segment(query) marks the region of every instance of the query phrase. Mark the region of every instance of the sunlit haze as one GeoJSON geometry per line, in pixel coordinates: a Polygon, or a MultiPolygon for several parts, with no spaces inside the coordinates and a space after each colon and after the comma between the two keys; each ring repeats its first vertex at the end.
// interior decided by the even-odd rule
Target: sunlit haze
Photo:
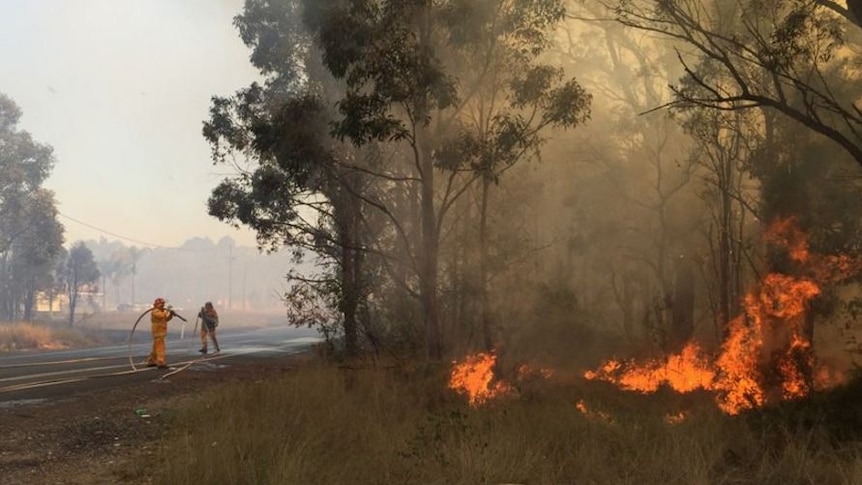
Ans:
{"type": "Polygon", "coordinates": [[[215,240],[228,235],[244,246],[254,244],[254,233],[244,230],[238,231],[206,214],[206,199],[226,168],[213,166],[201,130],[212,95],[227,95],[253,80],[256,74],[248,62],[248,53],[231,21],[242,8],[242,0],[0,0],[0,59],[0,91],[15,101],[23,113],[20,126],[39,142],[53,146],[56,164],[45,186],[54,191],[68,243],[94,238],[121,239],[127,244],[175,246],[194,236],[208,237],[215,240]]]}

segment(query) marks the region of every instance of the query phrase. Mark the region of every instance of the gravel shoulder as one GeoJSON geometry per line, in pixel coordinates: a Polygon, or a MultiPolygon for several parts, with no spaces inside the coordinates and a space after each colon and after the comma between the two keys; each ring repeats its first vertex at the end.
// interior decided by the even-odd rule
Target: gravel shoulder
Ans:
{"type": "Polygon", "coordinates": [[[167,429],[167,413],[181,407],[199,392],[210,387],[231,381],[262,380],[289,372],[310,358],[306,354],[259,360],[232,360],[221,366],[202,367],[197,369],[193,366],[164,380],[156,379],[116,386],[111,389],[76,393],[68,398],[39,403],[0,408],[0,485],[32,484],[102,485],[151,483],[143,468],[149,456],[153,455],[158,441],[167,429]],[[146,409],[143,417],[135,410],[146,409]]]}

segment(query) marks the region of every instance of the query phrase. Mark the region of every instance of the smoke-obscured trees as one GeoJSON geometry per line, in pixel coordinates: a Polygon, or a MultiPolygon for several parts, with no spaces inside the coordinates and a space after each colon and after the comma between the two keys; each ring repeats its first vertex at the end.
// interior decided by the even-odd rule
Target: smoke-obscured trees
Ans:
{"type": "Polygon", "coordinates": [[[674,75],[674,60],[655,40],[612,22],[592,22],[604,11],[594,3],[569,2],[568,19],[552,54],[581,79],[596,96],[596,121],[573,143],[557,148],[567,157],[576,161],[567,177],[560,177],[560,193],[568,210],[571,248],[563,257],[571,274],[569,279],[584,302],[598,309],[631,340],[647,338],[664,349],[677,347],[692,336],[698,312],[696,298],[703,298],[694,281],[704,244],[696,236],[705,214],[697,195],[704,172],[688,153],[692,143],[677,121],[661,113],[639,114],[664,101],[664,87],[674,75]]]}
{"type": "MultiPolygon", "coordinates": [[[[499,184],[504,173],[523,160],[538,159],[548,128],[573,128],[589,118],[591,97],[573,78],[567,80],[561,67],[543,63],[542,56],[553,40],[553,27],[563,19],[562,1],[540,2],[454,2],[445,15],[446,25],[455,34],[450,36],[450,69],[458,73],[461,90],[467,93],[452,122],[450,140],[441,150],[440,165],[448,170],[467,170],[479,176],[478,199],[478,276],[481,305],[481,331],[485,350],[491,351],[498,345],[489,285],[493,274],[491,266],[503,267],[516,255],[508,254],[498,244],[493,247],[488,219],[497,211],[492,211],[491,189],[499,184]],[[497,261],[491,261],[491,253],[497,253],[497,261]]],[[[498,216],[503,222],[497,226],[513,228],[498,216]]]]}
{"type": "MultiPolygon", "coordinates": [[[[482,180],[485,194],[508,166],[537,154],[544,127],[571,126],[585,120],[589,98],[575,81],[565,79],[558,69],[534,62],[547,44],[547,33],[561,17],[561,1],[524,2],[288,2],[251,1],[236,21],[245,42],[253,49],[252,61],[268,79],[263,86],[254,85],[230,98],[215,98],[204,133],[212,144],[217,162],[237,155],[249,157],[258,166],[218,186],[210,200],[210,214],[255,228],[262,243],[299,245],[340,262],[337,284],[320,283],[336,293],[335,303],[342,314],[347,344],[352,348],[356,326],[351,315],[362,312],[365,331],[389,319],[410,336],[415,314],[421,313],[422,324],[416,335],[428,356],[437,359],[451,343],[443,331],[444,307],[439,300],[441,244],[452,225],[454,204],[482,180]],[[420,302],[421,312],[414,312],[397,302],[412,295],[420,302]],[[382,322],[370,323],[372,313],[382,322]]],[[[482,227],[479,246],[486,246],[486,197],[480,197],[479,218],[461,221],[482,227]]]]}
{"type": "Polygon", "coordinates": [[[0,93],[0,314],[4,320],[29,319],[32,315],[37,291],[50,288],[52,263],[56,255],[62,250],[63,236],[63,227],[57,220],[57,212],[53,193],[43,188],[42,184],[51,172],[54,162],[51,147],[34,141],[28,132],[20,130],[17,126],[21,113],[16,103],[0,93]]]}
{"type": "MultiPolygon", "coordinates": [[[[743,167],[759,184],[758,199],[746,207],[737,204],[738,214],[750,212],[766,223],[792,217],[812,239],[814,251],[830,254],[857,254],[857,249],[847,242],[856,239],[858,212],[846,204],[858,198],[858,189],[849,176],[862,163],[862,118],[857,104],[860,31],[858,17],[832,2],[806,1],[778,2],[705,2],[681,1],[668,4],[655,2],[626,2],[621,11],[621,24],[644,30],[662,33],[682,44],[677,56],[685,71],[681,81],[671,88],[676,99],[670,105],[688,119],[688,130],[703,136],[707,118],[733,120],[736,111],[746,122],[741,132],[712,145],[732,149],[735,143],[744,143],[743,167]],[[857,164],[853,171],[843,155],[827,147],[822,140],[829,139],[857,164]],[[682,54],[692,47],[693,55],[682,54]]],[[[767,248],[765,270],[793,274],[801,270],[788,264],[783,249],[767,248]]],[[[813,338],[813,315],[810,311],[805,332],[813,338]]],[[[828,299],[828,290],[812,304],[821,308],[828,299]]],[[[851,10],[859,4],[850,1],[851,10]]]]}
{"type": "Polygon", "coordinates": [[[752,154],[757,148],[760,137],[751,116],[739,111],[727,112],[700,108],[690,110],[681,120],[683,126],[694,142],[689,156],[705,170],[701,196],[708,210],[708,219],[701,228],[708,247],[702,268],[707,306],[711,308],[716,340],[722,341],[728,329],[728,324],[740,310],[742,298],[754,267],[753,240],[760,215],[759,192],[760,187],[752,171],[752,154]]]}
{"type": "Polygon", "coordinates": [[[675,98],[671,105],[677,108],[704,107],[721,110],[764,108],[774,110],[837,143],[861,165],[862,159],[862,113],[856,103],[858,92],[844,93],[844,86],[828,73],[842,70],[851,76],[845,83],[855,84],[859,60],[848,40],[859,35],[859,26],[854,15],[833,2],[796,0],[788,2],[702,2],[698,0],[670,1],[622,1],[617,4],[618,19],[623,25],[660,34],[681,43],[684,47],[676,52],[685,72],[680,82],[672,87],[675,98]]]}
{"type": "MultiPolygon", "coordinates": [[[[697,313],[711,312],[719,340],[724,326],[735,313],[746,285],[765,271],[799,271],[781,264],[782,254],[758,243],[764,225],[778,218],[794,217],[820,253],[856,255],[858,249],[851,243],[859,225],[853,201],[858,199],[858,111],[854,102],[858,97],[858,18],[846,9],[832,2],[682,2],[637,1],[613,2],[617,9],[591,8],[598,3],[571,2],[571,16],[591,26],[593,35],[587,38],[582,31],[564,32],[559,54],[574,59],[571,69],[584,69],[588,88],[594,89],[603,117],[596,124],[612,127],[609,140],[593,135],[590,170],[575,177],[585,190],[571,196],[572,213],[578,216],[576,240],[588,249],[595,240],[610,241],[631,230],[630,244],[617,245],[622,251],[598,251],[595,258],[611,278],[611,295],[619,304],[626,333],[632,326],[632,311],[643,307],[642,267],[661,274],[660,251],[676,255],[681,248],[690,251],[703,275],[695,280],[706,289],[695,302],[697,313]],[[691,173],[691,181],[668,207],[687,205],[691,211],[675,212],[624,210],[624,200],[657,208],[663,197],[647,198],[632,180],[648,164],[671,177],[691,173]],[[623,150],[628,146],[655,144],[662,139],[657,123],[649,123],[663,106],[671,108],[672,118],[664,118],[683,134],[672,145],[687,147],[685,158],[668,152],[653,159],[642,152],[623,150]],[[661,227],[672,228],[681,216],[696,224],[698,238],[663,238],[661,227]],[[612,188],[619,190],[619,198],[606,197],[602,218],[589,209],[594,191],[607,191],[612,188]],[[634,259],[636,251],[652,247],[652,256],[634,259]],[[614,182],[601,183],[615,173],[614,182]],[[857,167],[847,163],[854,156],[857,167]]],[[[609,300],[604,284],[585,290],[597,294],[596,302],[609,300]]],[[[674,282],[674,295],[681,279],[672,271],[664,273],[674,282]]],[[[655,185],[661,173],[657,170],[643,180],[655,185]]],[[[826,290],[813,306],[822,308],[829,297],[826,290]]]]}
{"type": "Polygon", "coordinates": [[[31,320],[34,314],[37,297],[40,292],[50,292],[56,283],[53,277],[53,270],[56,259],[61,253],[63,241],[63,227],[58,220],[53,193],[44,189],[36,189],[27,199],[24,210],[24,219],[28,221],[28,229],[13,242],[13,279],[20,292],[16,299],[20,298],[21,316],[25,321],[31,320]]]}
{"type": "Polygon", "coordinates": [[[333,119],[332,94],[339,88],[323,68],[311,36],[302,22],[302,5],[300,1],[276,2],[262,0],[246,2],[244,12],[234,20],[243,40],[252,51],[251,62],[265,78],[263,85],[255,83],[232,96],[213,98],[209,119],[204,125],[204,135],[211,144],[215,163],[232,163],[237,156],[247,161],[236,176],[226,178],[213,192],[209,202],[209,213],[222,220],[249,226],[257,232],[259,244],[273,251],[285,246],[296,250],[297,258],[308,252],[318,255],[321,265],[331,269],[331,274],[318,276],[290,273],[288,277],[294,288],[285,296],[291,305],[305,310],[294,314],[294,323],[318,327],[333,335],[343,336],[347,354],[355,355],[360,324],[357,315],[366,290],[363,248],[370,246],[368,225],[361,231],[359,226],[368,220],[363,214],[363,172],[348,167],[364,153],[331,137],[329,124],[333,119]],[[325,311],[327,305],[337,313],[325,311]]]}
{"type": "MultiPolygon", "coordinates": [[[[504,169],[535,150],[541,143],[540,131],[549,125],[572,126],[584,120],[589,99],[576,81],[565,79],[557,68],[533,62],[547,46],[547,33],[562,17],[561,1],[536,1],[526,2],[355,2],[349,6],[338,2],[309,2],[308,18],[321,43],[325,66],[347,85],[347,92],[338,102],[341,119],[335,124],[335,133],[361,147],[371,142],[388,142],[398,153],[396,162],[387,164],[387,170],[397,171],[408,192],[417,194],[418,208],[402,227],[419,227],[418,235],[403,234],[422,307],[425,349],[429,358],[440,359],[445,346],[439,297],[441,242],[454,204],[478,180],[488,189],[504,169]]],[[[484,342],[490,344],[489,322],[485,318],[484,342]]],[[[479,205],[480,228],[486,210],[479,205]]],[[[482,289],[487,283],[487,275],[480,275],[482,289]]]]}
{"type": "Polygon", "coordinates": [[[60,268],[59,275],[67,295],[69,304],[69,317],[68,324],[71,328],[74,323],[76,309],[81,290],[87,287],[93,287],[100,277],[100,273],[91,251],[83,242],[79,241],[72,246],[65,261],[60,268]]]}

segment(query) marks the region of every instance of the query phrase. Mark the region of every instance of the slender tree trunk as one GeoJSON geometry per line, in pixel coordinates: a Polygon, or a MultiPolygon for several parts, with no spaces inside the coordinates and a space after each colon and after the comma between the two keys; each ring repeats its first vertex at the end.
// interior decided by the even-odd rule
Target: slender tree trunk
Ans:
{"type": "Polygon", "coordinates": [[[439,360],[442,356],[442,346],[437,281],[438,283],[438,258],[439,248],[434,195],[434,168],[429,149],[423,140],[421,147],[420,164],[422,172],[421,193],[422,234],[423,248],[420,258],[421,270],[420,286],[424,313],[426,356],[432,360],[439,360]]]}
{"type": "Polygon", "coordinates": [[[345,341],[345,352],[348,357],[353,357],[357,355],[357,331],[356,310],[358,298],[356,296],[357,289],[355,285],[356,281],[355,250],[351,248],[351,237],[349,229],[344,228],[346,233],[342,237],[342,271],[341,280],[342,292],[340,305],[343,318],[343,326],[345,341]]]}
{"type": "Polygon", "coordinates": [[[488,199],[490,188],[490,181],[487,177],[483,179],[482,187],[479,228],[479,240],[480,252],[479,271],[482,312],[481,318],[482,326],[483,343],[486,351],[490,351],[494,349],[493,325],[493,317],[490,302],[488,284],[488,231],[487,227],[488,211],[488,199]]]}
{"type": "Polygon", "coordinates": [[[348,357],[355,357],[358,353],[358,334],[357,311],[359,301],[360,283],[360,277],[358,241],[358,226],[359,221],[357,204],[344,203],[344,209],[339,216],[344,218],[340,231],[342,259],[342,267],[341,284],[342,288],[341,309],[344,320],[345,352],[348,357]]]}
{"type": "Polygon", "coordinates": [[[28,283],[23,299],[23,321],[32,321],[33,315],[33,310],[35,302],[36,286],[35,282],[30,282],[28,283]]]}
{"type": "Polygon", "coordinates": [[[719,246],[718,250],[719,262],[719,313],[718,317],[722,330],[722,336],[726,341],[730,314],[730,300],[732,291],[731,268],[731,247],[730,243],[732,218],[732,205],[727,168],[728,163],[725,163],[719,179],[719,187],[721,198],[720,209],[719,246]]]}
{"type": "Polygon", "coordinates": [[[74,323],[76,306],[77,302],[77,291],[76,287],[69,289],[69,315],[68,326],[72,327],[74,323]]]}
{"type": "MultiPolygon", "coordinates": [[[[439,230],[435,205],[435,169],[431,153],[429,129],[420,121],[415,132],[417,136],[415,140],[418,158],[417,163],[421,178],[421,196],[422,252],[420,256],[420,289],[424,313],[426,356],[431,360],[441,360],[443,351],[438,289],[439,253],[439,230]]],[[[433,52],[430,5],[430,0],[420,0],[422,7],[418,15],[418,42],[421,48],[433,52]]],[[[426,94],[424,98],[419,98],[413,104],[415,119],[420,120],[429,113],[430,105],[426,94]]]]}
{"type": "Polygon", "coordinates": [[[680,348],[692,338],[694,326],[694,302],[695,298],[694,277],[694,272],[692,268],[690,258],[680,256],[675,260],[674,269],[675,274],[673,304],[672,310],[673,346],[675,350],[680,348]]]}

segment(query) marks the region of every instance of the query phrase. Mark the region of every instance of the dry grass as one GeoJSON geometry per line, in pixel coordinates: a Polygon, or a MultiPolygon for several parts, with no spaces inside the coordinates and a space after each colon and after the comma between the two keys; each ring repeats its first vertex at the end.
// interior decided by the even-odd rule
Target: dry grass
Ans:
{"type": "Polygon", "coordinates": [[[199,397],[196,403],[172,416],[172,433],[164,439],[154,465],[139,468],[155,471],[154,484],[228,483],[233,484],[533,484],[862,484],[862,450],[857,439],[839,440],[823,426],[810,424],[811,416],[824,414],[822,409],[800,414],[762,413],[733,417],[719,414],[704,396],[636,396],[592,384],[565,385],[543,382],[522,390],[518,397],[499,400],[479,409],[469,408],[462,398],[445,389],[446,369],[412,371],[346,370],[320,364],[307,367],[273,381],[230,383],[199,397]],[[679,424],[668,424],[666,416],[684,408],[688,417],[679,424]],[[580,413],[574,404],[583,399],[591,413],[580,413]]]}
{"type": "Polygon", "coordinates": [[[106,341],[104,337],[90,331],[60,326],[52,324],[28,323],[0,323],[0,352],[7,352],[25,350],[48,350],[83,347],[100,344],[106,341]]]}

